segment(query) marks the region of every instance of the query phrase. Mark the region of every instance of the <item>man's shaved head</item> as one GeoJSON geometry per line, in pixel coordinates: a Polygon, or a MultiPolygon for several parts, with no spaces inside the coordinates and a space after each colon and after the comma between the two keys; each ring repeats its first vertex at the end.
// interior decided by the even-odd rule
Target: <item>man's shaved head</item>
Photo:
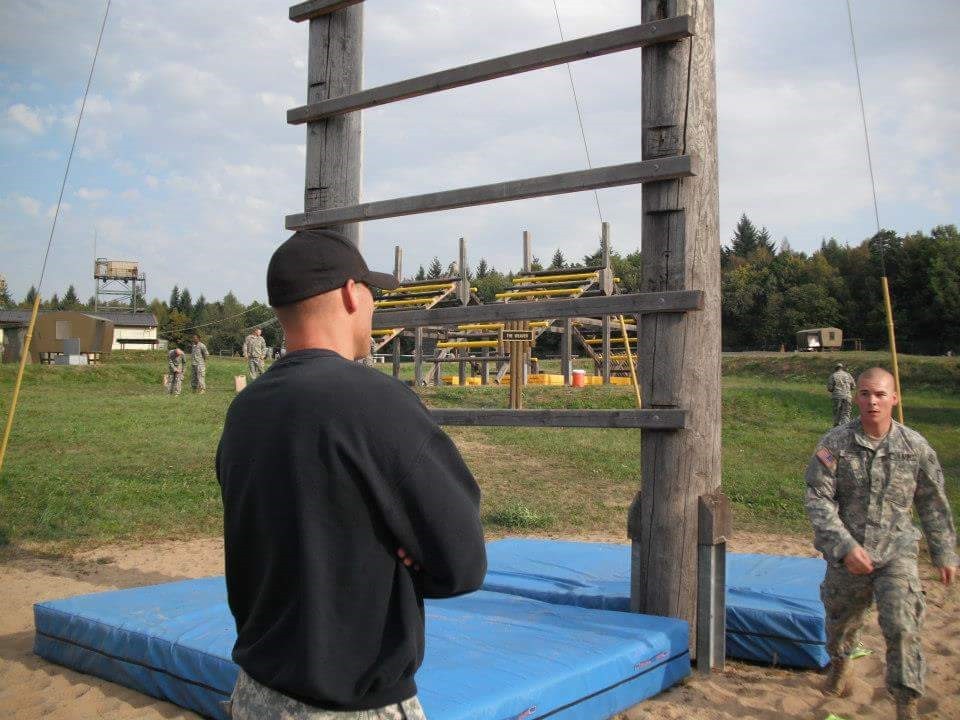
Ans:
{"type": "Polygon", "coordinates": [[[858,387],[865,382],[888,382],[891,389],[895,389],[895,380],[893,375],[883,367],[873,367],[864,371],[858,376],[857,383],[858,387]]]}

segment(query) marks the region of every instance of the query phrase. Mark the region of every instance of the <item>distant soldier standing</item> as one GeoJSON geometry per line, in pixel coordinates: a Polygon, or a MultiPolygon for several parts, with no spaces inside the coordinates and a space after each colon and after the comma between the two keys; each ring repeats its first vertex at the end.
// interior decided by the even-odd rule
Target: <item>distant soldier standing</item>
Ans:
{"type": "Polygon", "coordinates": [[[879,622],[886,644],[886,687],[897,703],[897,720],[916,718],[916,701],[923,692],[925,667],[920,640],[925,604],[917,567],[919,533],[912,521],[912,510],[915,505],[933,562],[944,585],[951,585],[957,573],[956,533],[936,452],[919,433],[892,420],[892,409],[899,402],[892,374],[881,368],[872,368],[859,376],[856,399],[861,418],[827,433],[820,441],[806,471],[805,508],[815,530],[815,544],[829,564],[820,590],[826,613],[827,649],[832,659],[824,691],[842,696],[848,692],[850,654],[857,646],[865,614],[876,600],[879,622]]]}
{"type": "Polygon", "coordinates": [[[833,401],[833,422],[835,427],[849,422],[851,418],[851,405],[852,393],[856,385],[853,377],[844,368],[843,364],[838,362],[835,366],[835,370],[828,379],[827,389],[831,394],[833,401]]]}
{"type": "Polygon", "coordinates": [[[200,394],[204,393],[206,388],[205,383],[206,361],[209,355],[207,347],[201,340],[199,334],[193,335],[193,343],[191,351],[191,385],[194,392],[200,394]]]}
{"type": "Polygon", "coordinates": [[[264,360],[266,353],[266,344],[263,338],[261,329],[258,327],[253,330],[245,339],[243,346],[243,354],[248,360],[248,372],[252,381],[260,376],[264,371],[264,360]]]}
{"type": "Polygon", "coordinates": [[[184,352],[176,346],[168,352],[168,365],[170,377],[170,383],[169,390],[171,395],[181,395],[183,376],[186,362],[184,352]]]}

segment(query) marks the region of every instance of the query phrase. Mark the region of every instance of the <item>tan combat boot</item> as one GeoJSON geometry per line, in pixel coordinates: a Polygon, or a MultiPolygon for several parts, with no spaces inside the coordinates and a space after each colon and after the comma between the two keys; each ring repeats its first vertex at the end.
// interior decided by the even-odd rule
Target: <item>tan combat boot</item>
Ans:
{"type": "Polygon", "coordinates": [[[822,688],[824,693],[840,697],[844,697],[849,695],[850,666],[850,660],[845,657],[831,659],[830,665],[822,688]]]}
{"type": "Polygon", "coordinates": [[[896,700],[896,720],[917,720],[918,716],[917,707],[917,699],[914,697],[898,697],[896,700]]]}

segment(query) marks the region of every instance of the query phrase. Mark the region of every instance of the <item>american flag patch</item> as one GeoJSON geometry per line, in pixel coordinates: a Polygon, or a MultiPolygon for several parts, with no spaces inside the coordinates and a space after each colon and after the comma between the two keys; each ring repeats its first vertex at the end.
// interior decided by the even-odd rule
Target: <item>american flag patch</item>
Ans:
{"type": "Polygon", "coordinates": [[[815,454],[821,464],[831,472],[835,472],[837,467],[837,461],[828,449],[820,447],[815,454]]]}

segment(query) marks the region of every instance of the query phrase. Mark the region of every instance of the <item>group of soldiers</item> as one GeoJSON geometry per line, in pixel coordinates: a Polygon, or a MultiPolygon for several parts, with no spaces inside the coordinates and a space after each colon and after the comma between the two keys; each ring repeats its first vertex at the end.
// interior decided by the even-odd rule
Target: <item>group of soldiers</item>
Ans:
{"type": "MultiPolygon", "coordinates": [[[[259,377],[264,371],[264,363],[267,353],[267,345],[258,326],[243,340],[243,356],[248,360],[248,374],[251,381],[259,377]]],[[[208,347],[203,343],[199,334],[194,334],[190,350],[191,386],[195,394],[203,394],[206,389],[206,362],[209,356],[208,347]]],[[[183,378],[186,368],[186,355],[181,348],[174,346],[168,353],[169,391],[170,395],[180,395],[182,391],[183,378]]]]}

